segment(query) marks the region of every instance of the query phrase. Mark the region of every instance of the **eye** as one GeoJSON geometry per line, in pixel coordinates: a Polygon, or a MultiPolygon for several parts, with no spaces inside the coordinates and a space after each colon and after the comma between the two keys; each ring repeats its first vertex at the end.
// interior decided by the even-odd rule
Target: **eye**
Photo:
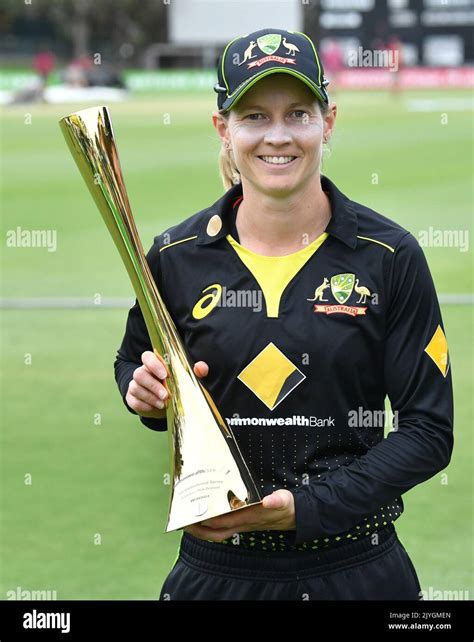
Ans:
{"type": "Polygon", "coordinates": [[[291,113],[298,119],[301,119],[305,117],[307,114],[307,112],[303,110],[295,110],[291,113]]]}
{"type": "Polygon", "coordinates": [[[244,119],[248,119],[252,121],[262,120],[260,119],[264,118],[264,115],[262,113],[251,113],[244,117],[244,119]]]}

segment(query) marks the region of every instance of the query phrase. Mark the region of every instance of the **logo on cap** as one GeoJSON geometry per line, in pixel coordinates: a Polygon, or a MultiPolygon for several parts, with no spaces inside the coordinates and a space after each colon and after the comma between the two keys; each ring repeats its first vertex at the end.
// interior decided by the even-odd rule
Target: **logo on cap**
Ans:
{"type": "Polygon", "coordinates": [[[254,48],[258,45],[259,49],[266,55],[248,64],[247,69],[261,66],[269,62],[277,62],[281,64],[287,64],[296,65],[295,54],[300,51],[297,46],[291,43],[287,42],[285,37],[283,37],[283,44],[287,50],[287,56],[290,55],[293,57],[286,57],[273,55],[280,47],[282,43],[282,38],[281,34],[277,34],[271,33],[258,37],[256,42],[252,40],[245,51],[243,61],[238,65],[241,65],[256,56],[252,54],[254,48]]]}
{"type": "Polygon", "coordinates": [[[256,56],[252,56],[253,50],[256,46],[256,45],[255,41],[251,41],[246,49],[244,53],[244,57],[241,63],[239,63],[239,66],[243,64],[248,60],[255,57],[256,56]]]}
{"type": "Polygon", "coordinates": [[[281,42],[281,34],[267,34],[257,38],[257,42],[258,46],[263,53],[270,55],[277,51],[280,46],[281,42]]]}

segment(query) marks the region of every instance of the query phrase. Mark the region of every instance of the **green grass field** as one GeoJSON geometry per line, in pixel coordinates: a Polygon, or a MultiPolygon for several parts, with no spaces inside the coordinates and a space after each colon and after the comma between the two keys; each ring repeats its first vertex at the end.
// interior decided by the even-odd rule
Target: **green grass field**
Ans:
{"type": "MultiPolygon", "coordinates": [[[[125,328],[126,309],[92,309],[3,310],[2,332],[3,372],[2,393],[0,555],[0,600],[11,590],[56,590],[58,599],[155,599],[176,555],[179,534],[163,535],[169,492],[162,479],[168,468],[167,434],[151,432],[123,407],[113,376],[113,362],[125,328]],[[31,354],[31,365],[24,364],[26,354],[31,354]],[[24,483],[29,473],[33,483],[24,483]]],[[[56,121],[82,105],[24,106],[2,110],[2,235],[15,228],[57,230],[57,252],[49,252],[44,248],[8,248],[2,243],[2,297],[133,297],[133,291],[120,258],[72,160],[56,121]]],[[[426,228],[472,231],[472,115],[466,110],[408,111],[409,101],[417,98],[466,99],[467,93],[412,92],[394,99],[386,93],[344,93],[337,96],[339,112],[337,130],[323,171],[348,195],[395,220],[415,234],[426,228]],[[442,124],[442,113],[448,113],[448,124],[442,124]]],[[[210,120],[215,98],[198,94],[189,98],[168,94],[110,106],[129,197],[145,251],[157,233],[213,202],[223,193],[216,166],[219,145],[210,120]]],[[[398,534],[413,559],[424,589],[469,591],[472,598],[472,440],[473,318],[471,306],[443,305],[443,315],[450,348],[455,388],[455,451],[445,479],[440,474],[405,495],[406,512],[397,522],[398,534]]],[[[433,247],[425,250],[439,293],[472,293],[472,251],[433,247]]]]}

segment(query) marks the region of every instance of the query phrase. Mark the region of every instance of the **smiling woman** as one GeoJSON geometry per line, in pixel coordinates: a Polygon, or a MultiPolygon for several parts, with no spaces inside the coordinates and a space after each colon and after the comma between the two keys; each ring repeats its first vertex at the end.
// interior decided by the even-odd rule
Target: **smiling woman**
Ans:
{"type": "Polygon", "coordinates": [[[213,122],[229,160],[223,165],[244,184],[244,199],[237,214],[237,222],[241,238],[247,239],[246,246],[262,254],[275,255],[288,254],[301,248],[303,234],[309,243],[318,237],[327,226],[330,216],[330,206],[328,198],[323,191],[319,180],[323,143],[329,140],[336,118],[336,106],[323,102],[299,79],[287,74],[275,73],[264,77],[241,96],[229,113],[215,112],[213,122]]]}
{"type": "MultiPolygon", "coordinates": [[[[293,81],[293,91],[297,94],[304,94],[303,100],[288,106],[291,111],[295,121],[305,125],[309,123],[310,114],[314,115],[315,111],[320,113],[321,119],[325,121],[326,117],[330,116],[332,110],[330,106],[323,102],[315,99],[314,95],[301,82],[293,81]]],[[[241,181],[241,175],[235,160],[231,143],[223,135],[219,158],[219,165],[221,177],[226,190],[241,181]]],[[[229,131],[229,120],[237,113],[248,112],[244,117],[250,121],[256,121],[265,120],[265,113],[252,113],[252,105],[246,107],[245,103],[237,106],[239,108],[228,112],[220,112],[215,119],[215,123],[218,127],[218,131],[223,133],[229,131]]],[[[284,78],[280,77],[270,79],[274,88],[278,86],[283,89],[282,85],[285,81],[292,80],[291,77],[284,78]]],[[[330,140],[329,132],[323,135],[322,143],[326,144],[330,140]]],[[[259,88],[266,80],[262,80],[255,88],[259,88]]],[[[247,95],[247,105],[250,101],[247,95]]],[[[335,106],[333,106],[334,111],[335,115],[335,106]]]]}
{"type": "MultiPolygon", "coordinates": [[[[394,523],[403,511],[402,494],[444,468],[450,460],[453,442],[452,384],[448,348],[435,289],[424,255],[415,238],[397,223],[348,198],[320,170],[323,143],[330,138],[336,119],[336,104],[329,102],[323,68],[314,44],[304,33],[265,29],[230,41],[218,64],[217,108],[212,121],[222,142],[221,170],[226,192],[215,203],[157,236],[147,256],[154,278],[200,377],[229,425],[264,500],[260,503],[185,527],[176,561],[163,586],[159,598],[175,600],[401,600],[419,600],[420,586],[412,562],[398,538],[394,523]],[[397,422],[386,439],[380,418],[387,395],[397,422]]],[[[137,303],[129,312],[125,335],[115,363],[116,379],[126,407],[152,430],[166,431],[166,374],[160,359],[153,353],[140,309],[137,303]]]]}

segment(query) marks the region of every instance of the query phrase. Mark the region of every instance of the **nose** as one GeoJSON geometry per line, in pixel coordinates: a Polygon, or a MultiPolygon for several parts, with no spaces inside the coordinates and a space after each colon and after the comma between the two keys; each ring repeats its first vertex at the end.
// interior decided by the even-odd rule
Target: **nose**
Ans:
{"type": "Polygon", "coordinates": [[[284,122],[278,121],[274,121],[271,125],[267,130],[264,137],[264,142],[276,146],[281,146],[292,142],[292,138],[287,126],[284,122]]]}

